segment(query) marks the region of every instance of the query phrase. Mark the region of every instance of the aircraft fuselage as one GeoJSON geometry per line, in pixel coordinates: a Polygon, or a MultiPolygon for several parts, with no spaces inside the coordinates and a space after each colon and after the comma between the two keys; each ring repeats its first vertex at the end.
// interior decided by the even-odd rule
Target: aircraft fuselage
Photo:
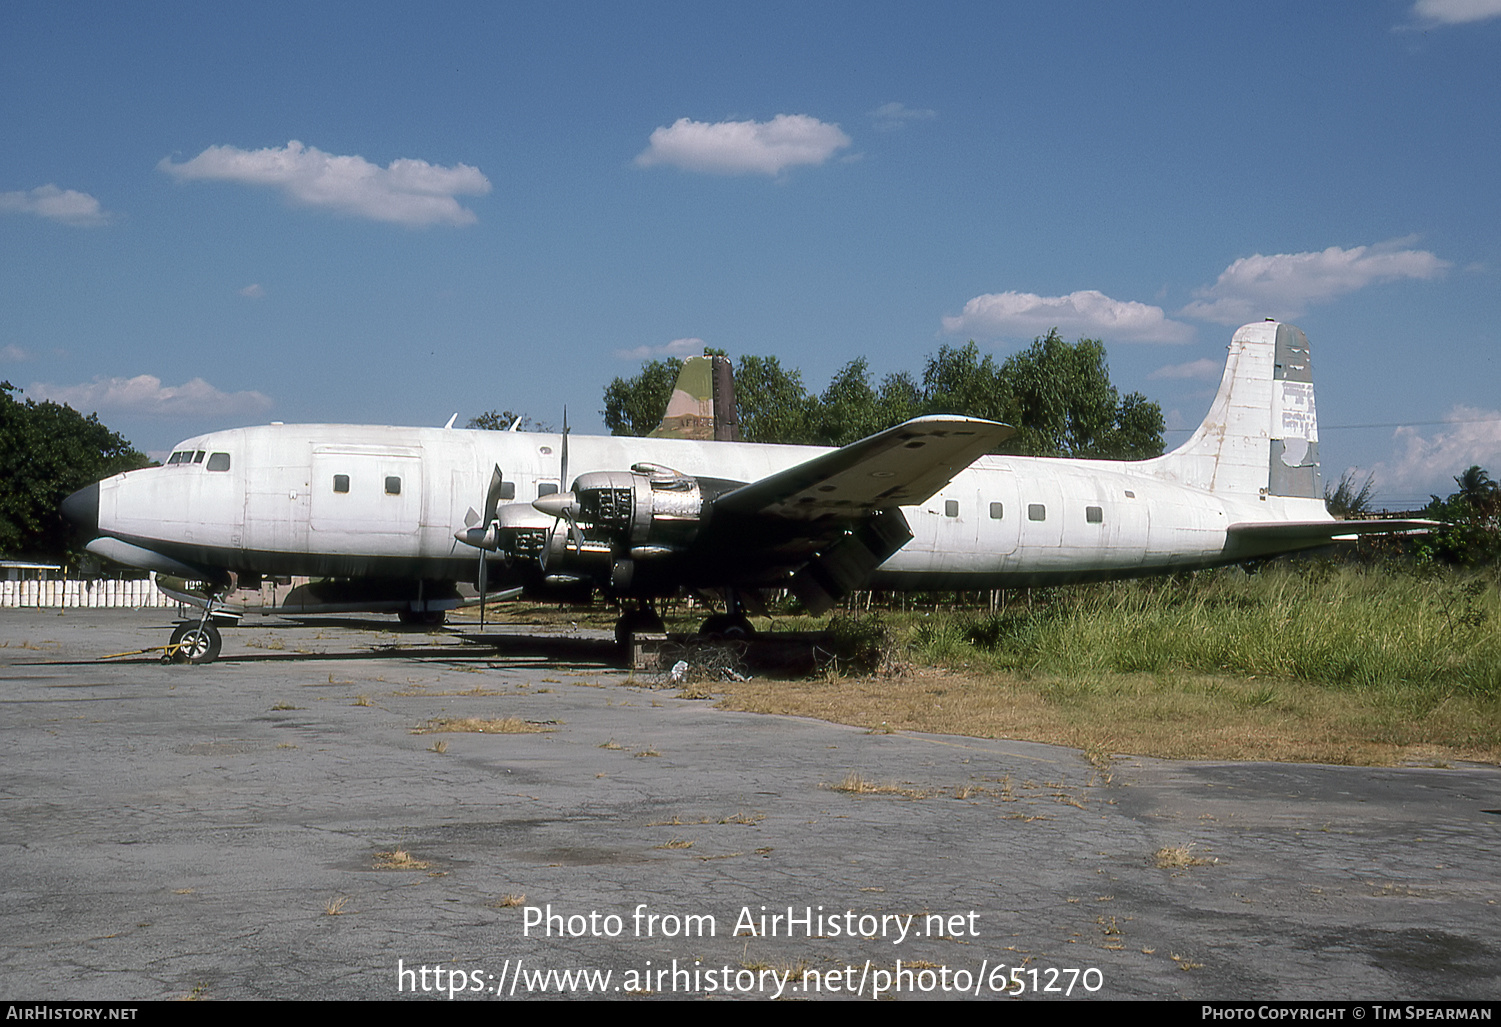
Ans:
{"type": "MultiPolygon", "coordinates": [[[[491,467],[500,467],[512,501],[527,502],[569,486],[559,479],[561,436],[554,434],[343,425],[268,425],[205,434],[180,444],[180,462],[115,476],[98,484],[99,532],[188,564],[251,574],[474,581],[477,551],[455,539],[454,532],[483,500],[491,467]]],[[[993,588],[1135,575],[1237,562],[1289,547],[1233,541],[1227,528],[1238,521],[1329,520],[1319,499],[1225,496],[1165,480],[1153,473],[1155,463],[984,456],[920,505],[901,508],[915,537],[878,568],[870,585],[879,588],[993,588]]],[[[570,435],[570,476],[652,462],[689,475],[751,483],[828,451],[814,447],[570,435]]],[[[669,577],[693,586],[695,556],[691,549],[673,561],[669,577]]],[[[507,570],[492,560],[490,584],[503,587],[507,570]]]]}

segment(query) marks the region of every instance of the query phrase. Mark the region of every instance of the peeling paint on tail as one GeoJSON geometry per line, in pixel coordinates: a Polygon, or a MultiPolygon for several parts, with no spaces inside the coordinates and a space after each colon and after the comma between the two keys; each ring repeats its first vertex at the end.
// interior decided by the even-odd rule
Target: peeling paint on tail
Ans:
{"type": "Polygon", "coordinates": [[[1317,421],[1309,345],[1305,334],[1297,327],[1270,321],[1243,326],[1234,335],[1220,388],[1203,423],[1181,448],[1144,464],[1146,470],[1157,477],[1224,495],[1322,498],[1323,487],[1319,464],[1317,421]]]}
{"type": "Polygon", "coordinates": [[[722,356],[696,356],[685,359],[661,423],[649,436],[655,438],[675,438],[737,442],[741,441],[733,384],[733,372],[730,360],[722,356]]]}
{"type": "Polygon", "coordinates": [[[1321,498],[1323,494],[1319,460],[1319,448],[1314,391],[1308,342],[1305,334],[1295,326],[1281,324],[1277,326],[1274,376],[1272,432],[1268,487],[1270,495],[1305,498],[1321,498]]]}

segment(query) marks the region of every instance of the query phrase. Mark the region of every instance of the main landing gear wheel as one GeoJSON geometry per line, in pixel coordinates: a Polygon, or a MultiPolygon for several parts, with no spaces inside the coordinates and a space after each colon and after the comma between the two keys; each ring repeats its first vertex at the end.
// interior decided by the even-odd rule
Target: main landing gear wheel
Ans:
{"type": "Polygon", "coordinates": [[[700,630],[700,634],[705,637],[718,640],[746,640],[754,636],[755,630],[748,618],[743,615],[729,614],[714,614],[706,619],[700,630]]]}
{"type": "Polygon", "coordinates": [[[163,662],[185,662],[195,664],[206,664],[217,658],[222,648],[222,637],[218,629],[211,622],[200,625],[191,622],[181,624],[174,630],[167,651],[163,657],[163,662]]]}

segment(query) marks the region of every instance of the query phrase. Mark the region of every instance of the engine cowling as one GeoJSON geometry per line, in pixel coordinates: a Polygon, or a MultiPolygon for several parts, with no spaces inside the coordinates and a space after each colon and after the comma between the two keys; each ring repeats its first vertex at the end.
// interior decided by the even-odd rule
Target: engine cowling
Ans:
{"type": "Polygon", "coordinates": [[[607,471],[583,474],[574,482],[569,512],[588,538],[610,542],[614,550],[641,558],[669,554],[690,543],[698,530],[704,510],[704,492],[697,478],[649,465],[637,465],[628,472],[607,471]]]}

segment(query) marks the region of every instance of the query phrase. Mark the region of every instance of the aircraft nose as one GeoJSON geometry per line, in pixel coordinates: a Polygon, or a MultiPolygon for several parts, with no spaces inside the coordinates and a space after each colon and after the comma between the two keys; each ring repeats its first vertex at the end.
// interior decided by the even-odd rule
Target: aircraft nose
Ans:
{"type": "Polygon", "coordinates": [[[64,517],[76,524],[94,531],[98,531],[99,495],[99,484],[93,483],[75,492],[63,500],[60,509],[64,517]]]}

